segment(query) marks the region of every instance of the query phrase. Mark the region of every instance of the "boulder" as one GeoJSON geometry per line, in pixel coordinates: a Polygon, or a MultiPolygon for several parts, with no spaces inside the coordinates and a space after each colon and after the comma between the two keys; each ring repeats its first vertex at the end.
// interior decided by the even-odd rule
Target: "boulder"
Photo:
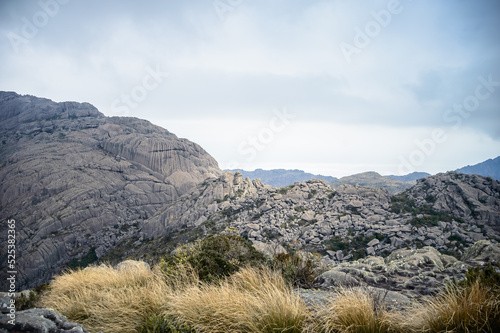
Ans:
{"type": "Polygon", "coordinates": [[[500,245],[497,243],[493,243],[486,240],[482,240],[477,242],[467,249],[461,258],[461,261],[471,264],[483,264],[491,262],[492,264],[496,265],[500,263],[500,245]]]}
{"type": "Polygon", "coordinates": [[[334,287],[352,287],[357,286],[361,283],[354,277],[343,272],[333,269],[328,271],[323,273],[315,279],[314,283],[317,287],[327,289],[334,287]]]}

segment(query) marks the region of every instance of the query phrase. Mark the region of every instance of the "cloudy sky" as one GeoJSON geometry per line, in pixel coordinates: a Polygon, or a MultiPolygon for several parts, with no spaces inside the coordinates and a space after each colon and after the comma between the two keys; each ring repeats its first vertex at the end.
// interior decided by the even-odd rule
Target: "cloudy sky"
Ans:
{"type": "Polygon", "coordinates": [[[297,169],[338,177],[371,170],[384,174],[405,174],[413,171],[444,172],[500,155],[500,2],[495,0],[474,1],[388,0],[377,1],[319,0],[166,0],[162,1],[98,0],[1,0],[0,8],[0,89],[63,101],[90,102],[107,116],[131,116],[146,119],[199,144],[217,159],[221,168],[264,169],[280,168],[297,169]]]}

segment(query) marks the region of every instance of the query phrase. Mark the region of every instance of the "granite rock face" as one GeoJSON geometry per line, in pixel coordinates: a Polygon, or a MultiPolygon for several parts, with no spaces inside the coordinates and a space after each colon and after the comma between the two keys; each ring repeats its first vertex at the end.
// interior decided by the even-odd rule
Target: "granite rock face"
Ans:
{"type": "Polygon", "coordinates": [[[442,173],[435,176],[419,179],[416,185],[408,191],[408,195],[409,199],[414,200],[418,207],[428,206],[439,212],[447,212],[458,218],[463,220],[473,227],[468,229],[468,236],[472,238],[481,236],[474,234],[482,229],[490,234],[496,234],[500,232],[500,182],[490,177],[485,177],[477,175],[471,175],[454,172],[449,172],[445,174],[442,173]]]}
{"type": "MultiPolygon", "coordinates": [[[[147,121],[134,118],[106,117],[90,104],[72,102],[56,103],[49,100],[30,96],[23,96],[10,92],[0,92],[0,209],[3,219],[14,219],[16,223],[16,253],[17,287],[22,289],[35,286],[46,281],[62,267],[74,261],[96,259],[114,247],[121,239],[140,234],[141,225],[165,205],[174,201],[208,177],[216,177],[221,174],[216,161],[198,145],[185,139],[180,139],[170,132],[147,121]]],[[[7,263],[5,233],[2,230],[2,250],[0,260],[7,263]]],[[[5,280],[2,275],[2,287],[5,280]]]]}

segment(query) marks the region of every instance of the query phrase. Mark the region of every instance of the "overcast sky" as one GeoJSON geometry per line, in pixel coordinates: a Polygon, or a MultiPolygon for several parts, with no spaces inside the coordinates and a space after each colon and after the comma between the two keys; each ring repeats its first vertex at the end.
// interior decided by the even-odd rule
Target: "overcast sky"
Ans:
{"type": "Polygon", "coordinates": [[[200,145],[217,159],[221,168],[264,169],[280,168],[297,169],[338,177],[371,170],[384,174],[404,174],[414,171],[443,172],[500,156],[500,1],[477,1],[385,0],[381,1],[315,0],[168,0],[160,1],[44,0],[38,1],[0,0],[0,89],[62,101],[90,102],[107,116],[131,116],[146,119],[200,145]]]}

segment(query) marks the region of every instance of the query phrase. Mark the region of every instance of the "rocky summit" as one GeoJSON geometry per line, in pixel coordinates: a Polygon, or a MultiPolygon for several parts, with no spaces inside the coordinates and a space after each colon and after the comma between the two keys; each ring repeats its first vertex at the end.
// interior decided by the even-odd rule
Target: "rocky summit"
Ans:
{"type": "MultiPolygon", "coordinates": [[[[139,233],[143,223],[165,205],[174,201],[208,177],[218,177],[221,173],[216,161],[198,145],[185,139],[181,139],[164,129],[141,119],[121,117],[106,117],[90,104],[71,102],[58,103],[33,96],[22,96],[12,92],[0,92],[0,209],[4,226],[8,217],[16,220],[17,261],[18,281],[20,288],[32,287],[47,281],[64,266],[83,260],[98,258],[122,239],[139,233]]],[[[7,263],[6,232],[2,232],[2,251],[0,257],[2,263],[7,263]]],[[[6,281],[2,276],[2,284],[6,281]]]]}

